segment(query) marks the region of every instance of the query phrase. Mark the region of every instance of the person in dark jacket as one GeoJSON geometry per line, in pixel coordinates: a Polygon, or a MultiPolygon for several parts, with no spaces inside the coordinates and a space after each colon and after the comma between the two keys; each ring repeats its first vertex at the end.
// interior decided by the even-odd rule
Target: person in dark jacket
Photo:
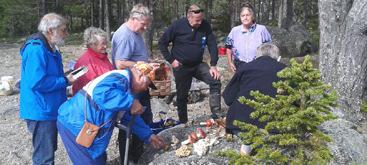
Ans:
{"type": "Polygon", "coordinates": [[[71,75],[64,76],[62,60],[60,52],[57,46],[63,46],[65,37],[68,35],[67,28],[67,20],[58,14],[50,13],[43,16],[38,27],[39,32],[28,37],[20,51],[22,62],[21,66],[20,97],[20,118],[26,121],[27,127],[32,136],[33,153],[32,156],[33,164],[54,164],[54,153],[57,148],[57,129],[56,127],[57,111],[60,105],[67,99],[66,94],[66,88],[68,84],[72,84],[74,81],[71,75]]]}
{"type": "Polygon", "coordinates": [[[250,117],[250,115],[254,110],[254,109],[246,105],[239,102],[238,99],[241,95],[247,98],[252,98],[249,92],[257,90],[264,94],[269,95],[274,97],[276,94],[276,89],[272,85],[273,82],[279,81],[279,78],[277,76],[277,72],[281,71],[286,66],[276,60],[279,58],[279,51],[278,47],[270,43],[266,43],[261,45],[257,49],[256,59],[253,61],[244,65],[241,65],[229,83],[226,87],[223,93],[223,97],[226,104],[230,106],[227,114],[226,123],[226,129],[228,133],[236,134],[240,132],[239,128],[233,125],[233,121],[237,120],[255,125],[262,128],[266,125],[262,123],[257,120],[250,117]]]}
{"type": "Polygon", "coordinates": [[[221,87],[220,78],[220,74],[216,67],[218,56],[216,40],[209,23],[204,18],[203,10],[196,5],[191,5],[187,12],[187,17],[174,21],[165,31],[158,44],[160,50],[167,61],[172,64],[176,84],[177,94],[177,107],[179,120],[182,124],[188,122],[187,111],[188,94],[190,89],[193,77],[203,81],[210,86],[210,94],[209,103],[212,114],[212,118],[218,118],[217,114],[219,113],[221,107],[220,100],[221,99],[220,92],[221,87]],[[210,67],[203,61],[203,54],[207,44],[211,58],[210,67]],[[172,41],[172,48],[169,52],[168,47],[172,41]]]}

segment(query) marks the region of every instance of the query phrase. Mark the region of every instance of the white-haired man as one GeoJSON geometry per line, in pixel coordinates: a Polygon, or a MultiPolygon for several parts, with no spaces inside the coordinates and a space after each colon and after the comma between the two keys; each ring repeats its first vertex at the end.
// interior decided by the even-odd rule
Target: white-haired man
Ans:
{"type": "Polygon", "coordinates": [[[57,148],[57,131],[56,122],[59,106],[67,99],[66,94],[66,88],[68,84],[73,83],[74,80],[69,76],[65,77],[64,74],[61,56],[57,46],[63,45],[65,37],[68,36],[67,27],[67,20],[58,14],[50,13],[43,16],[38,27],[39,32],[28,37],[21,49],[20,52],[22,60],[21,69],[20,107],[20,118],[25,120],[29,131],[32,135],[33,154],[32,156],[33,164],[54,164],[54,153],[57,148]]]}
{"type": "Polygon", "coordinates": [[[274,88],[272,84],[280,80],[277,76],[278,72],[285,68],[285,65],[277,61],[279,57],[279,48],[275,45],[271,43],[264,43],[257,48],[256,55],[256,59],[250,62],[245,65],[241,65],[234,75],[231,80],[227,85],[223,93],[223,97],[226,104],[230,106],[227,114],[226,121],[226,129],[227,133],[237,134],[241,132],[241,129],[233,124],[233,120],[237,120],[255,125],[262,128],[267,124],[256,119],[252,119],[250,115],[254,110],[254,109],[245,104],[243,104],[238,101],[238,97],[243,96],[247,98],[253,98],[250,94],[251,91],[260,91],[260,93],[274,97],[276,94],[276,88],[274,88]]]}
{"type": "MultiPolygon", "coordinates": [[[[141,4],[133,5],[128,21],[121,25],[114,34],[112,40],[112,58],[113,64],[116,69],[125,69],[131,67],[139,61],[148,62],[149,54],[143,38],[142,33],[146,30],[150,23],[151,19],[150,13],[149,9],[145,6],[141,4]]],[[[142,105],[144,106],[145,110],[142,116],[146,124],[152,123],[153,116],[151,111],[149,90],[146,90],[136,95],[142,105]]],[[[143,152],[143,142],[138,137],[133,134],[131,149],[129,155],[129,159],[135,162],[137,162],[143,152]]],[[[118,137],[121,162],[124,162],[125,145],[126,139],[125,131],[120,131],[118,137]]]]}

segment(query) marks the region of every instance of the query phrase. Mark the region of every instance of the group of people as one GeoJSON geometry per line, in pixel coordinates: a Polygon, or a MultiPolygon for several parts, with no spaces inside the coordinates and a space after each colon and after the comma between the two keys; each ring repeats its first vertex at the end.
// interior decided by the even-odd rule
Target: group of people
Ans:
{"type": "MultiPolygon", "coordinates": [[[[84,39],[87,49],[77,61],[74,68],[84,66],[88,68],[88,73],[75,80],[71,74],[64,75],[61,54],[58,47],[63,45],[65,39],[68,35],[66,18],[54,13],[46,14],[41,20],[38,27],[39,32],[28,37],[21,49],[20,53],[22,58],[21,72],[20,117],[26,121],[27,127],[32,136],[33,153],[32,158],[34,164],[54,164],[54,153],[57,148],[57,134],[59,134],[73,164],[105,164],[107,159],[106,150],[111,137],[115,121],[119,120],[126,125],[132,118],[136,116],[132,130],[133,134],[129,152],[129,160],[136,163],[143,152],[144,143],[149,143],[156,148],[162,148],[166,145],[164,139],[158,135],[154,135],[148,125],[154,121],[150,105],[149,86],[154,87],[153,81],[149,76],[154,70],[147,72],[143,68],[152,67],[149,63],[149,52],[146,48],[142,34],[148,27],[152,20],[149,9],[141,4],[136,4],[130,12],[129,19],[117,29],[112,38],[111,63],[108,57],[107,50],[108,40],[106,32],[101,29],[93,27],[87,28],[84,33],[84,39]],[[93,131],[98,131],[91,145],[87,147],[82,145],[76,141],[86,125],[94,125],[95,130],[88,130],[91,135],[93,131]],[[72,85],[73,97],[67,100],[66,89],[67,85],[72,85]],[[147,65],[138,68],[138,64],[147,65]]],[[[205,82],[210,86],[209,104],[212,118],[224,117],[221,112],[221,89],[220,74],[216,66],[218,59],[217,45],[215,36],[210,25],[204,18],[204,10],[194,4],[188,8],[186,17],[174,21],[165,31],[158,43],[160,49],[163,56],[172,66],[176,84],[177,94],[177,110],[180,123],[188,123],[187,104],[189,91],[193,77],[205,82]],[[210,66],[203,61],[203,54],[207,46],[211,57],[210,66]]],[[[247,5],[241,9],[240,17],[242,24],[233,28],[227,37],[226,44],[229,69],[236,73],[226,88],[223,96],[226,103],[230,106],[227,116],[227,128],[229,133],[238,133],[239,129],[232,125],[234,119],[259,124],[256,120],[250,119],[249,114],[253,110],[248,106],[240,104],[237,100],[238,96],[249,96],[250,90],[259,90],[264,93],[274,95],[276,91],[271,85],[273,81],[277,81],[276,73],[285,66],[278,62],[279,50],[275,45],[271,44],[271,36],[263,25],[256,24],[254,11],[251,6],[247,5]]],[[[125,147],[127,135],[124,131],[120,130],[118,136],[120,156],[120,162],[124,162],[125,147]]]]}

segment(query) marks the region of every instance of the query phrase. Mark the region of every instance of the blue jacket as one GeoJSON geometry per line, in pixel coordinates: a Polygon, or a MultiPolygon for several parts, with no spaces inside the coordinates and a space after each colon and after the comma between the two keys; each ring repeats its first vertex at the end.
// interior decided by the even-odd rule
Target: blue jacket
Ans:
{"type": "Polygon", "coordinates": [[[46,38],[40,33],[36,33],[28,38],[21,49],[20,52],[22,60],[21,68],[20,97],[20,118],[25,119],[45,121],[46,120],[57,120],[57,111],[60,105],[67,99],[66,94],[67,81],[64,76],[62,61],[60,52],[52,50],[47,42],[46,38]]]}
{"type": "MultiPolygon", "coordinates": [[[[92,145],[87,150],[91,157],[96,158],[105,152],[111,137],[113,128],[114,127],[113,123],[116,119],[118,111],[125,111],[122,119],[123,124],[127,124],[130,120],[131,117],[129,113],[131,107],[135,96],[130,91],[131,86],[130,73],[128,70],[113,70],[98,77],[89,83],[73,97],[60,106],[58,113],[59,113],[57,121],[60,123],[76,137],[79,133],[84,123],[85,116],[83,111],[87,111],[87,121],[95,125],[101,126],[103,123],[107,122],[99,131],[92,145]]],[[[146,125],[140,116],[137,116],[135,123],[132,127],[132,132],[147,143],[152,133],[148,125],[146,125]]]]}

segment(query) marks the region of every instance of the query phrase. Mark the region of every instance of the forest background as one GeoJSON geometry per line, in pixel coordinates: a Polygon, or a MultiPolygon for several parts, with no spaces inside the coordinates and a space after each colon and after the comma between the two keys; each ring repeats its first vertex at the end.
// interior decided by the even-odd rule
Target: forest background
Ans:
{"type": "Polygon", "coordinates": [[[312,35],[312,39],[318,42],[319,35],[318,24],[318,11],[317,0],[243,0],[0,0],[0,37],[2,40],[15,41],[20,37],[24,37],[35,32],[40,19],[45,13],[54,12],[64,15],[69,21],[69,28],[70,34],[76,34],[81,32],[89,26],[99,27],[108,32],[115,31],[129,16],[129,12],[134,4],[138,3],[142,3],[149,7],[153,16],[153,21],[145,36],[149,48],[152,50],[153,41],[158,39],[163,30],[173,21],[185,16],[187,7],[193,3],[199,4],[205,10],[206,18],[211,24],[218,37],[219,43],[227,35],[232,27],[240,24],[239,15],[241,6],[245,3],[249,3],[254,7],[257,23],[272,26],[278,26],[286,29],[293,24],[302,24],[312,35]]]}

